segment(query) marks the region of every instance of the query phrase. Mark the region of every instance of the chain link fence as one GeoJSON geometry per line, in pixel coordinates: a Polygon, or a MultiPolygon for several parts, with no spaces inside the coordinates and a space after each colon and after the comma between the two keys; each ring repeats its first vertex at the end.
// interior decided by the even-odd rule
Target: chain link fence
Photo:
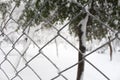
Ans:
{"type": "MultiPolygon", "coordinates": [[[[14,6],[11,11],[8,11],[6,16],[5,17],[3,21],[1,18],[0,29],[0,59],[0,79],[3,80],[28,80],[26,79],[33,80],[46,80],[43,78],[46,77],[48,75],[50,75],[49,79],[52,80],[69,80],[69,79],[64,73],[77,66],[80,62],[84,61],[89,64],[95,69],[107,80],[111,80],[107,75],[98,68],[90,61],[85,57],[89,56],[95,52],[96,52],[110,43],[116,40],[120,41],[119,34],[120,33],[118,30],[118,32],[112,29],[103,22],[90,13],[88,12],[86,12],[100,23],[106,27],[114,33],[114,37],[105,43],[93,50],[87,54],[84,55],[83,59],[79,62],[76,61],[76,62],[68,67],[63,69],[63,70],[60,69],[54,60],[56,59],[50,59],[52,58],[42,51],[49,45],[55,41],[57,41],[58,38],[60,38],[70,46],[74,49],[79,52],[79,49],[70,41],[66,38],[62,32],[74,19],[81,14],[82,13],[80,13],[71,20],[63,25],[59,28],[55,27],[57,26],[52,26],[53,31],[55,34],[51,36],[49,32],[49,34],[46,39],[50,37],[50,39],[49,39],[41,45],[32,37],[35,37],[35,33],[38,34],[42,35],[44,32],[43,33],[39,33],[39,32],[41,29],[41,27],[39,26],[34,26],[37,28],[31,27],[32,20],[23,28],[25,29],[21,29],[21,23],[20,25],[17,21],[21,10],[15,5],[14,6]],[[48,65],[52,65],[53,70],[54,68],[53,72],[49,73],[46,72],[52,68],[48,65]],[[31,51],[30,52],[31,47],[32,43],[34,47],[31,48],[34,48],[35,46],[35,51],[31,51]],[[48,62],[48,64],[45,68],[42,63],[45,63],[48,62]],[[32,55],[30,55],[26,53],[30,53],[31,52],[34,54],[32,55]],[[40,73],[39,68],[43,69],[40,73]],[[19,30],[17,32],[16,30],[19,26],[19,30]],[[23,45],[22,47],[18,44],[22,44],[23,45]],[[38,66],[32,66],[36,64],[38,66]],[[29,78],[23,78],[25,77],[31,77],[29,78]],[[44,74],[44,77],[42,76],[40,76],[44,74]],[[44,68],[46,70],[45,72],[44,70],[44,68]],[[32,76],[28,75],[31,74],[32,76]],[[23,74],[27,73],[26,74],[26,75],[23,74]],[[40,60],[36,60],[37,59],[38,59],[40,60]],[[54,77],[53,75],[54,73],[54,77]],[[39,62],[40,61],[40,64],[39,62]],[[38,65],[39,64],[41,65],[38,65]]],[[[52,25],[51,22],[54,19],[44,19],[43,17],[43,19],[46,23],[47,24],[52,25]]],[[[54,15],[52,18],[56,17],[57,13],[57,11],[55,11],[54,15]]],[[[83,10],[87,5],[87,3],[84,7],[83,5],[83,10]]],[[[42,38],[43,37],[37,36],[38,37],[42,38]]],[[[57,42],[56,45],[57,46],[58,46],[57,42]]],[[[36,14],[37,16],[37,11],[36,14]]],[[[36,15],[35,17],[37,17],[36,15]]],[[[56,48],[58,49],[60,48],[56,48]]],[[[57,51],[59,50],[55,50],[57,51]]]]}

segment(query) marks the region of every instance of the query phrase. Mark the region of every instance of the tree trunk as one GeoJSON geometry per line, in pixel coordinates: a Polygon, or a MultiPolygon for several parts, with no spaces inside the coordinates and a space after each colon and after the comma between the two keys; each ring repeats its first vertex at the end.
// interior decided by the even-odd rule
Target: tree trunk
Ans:
{"type": "MultiPolygon", "coordinates": [[[[112,61],[112,51],[113,53],[112,49],[111,42],[108,43],[108,44],[110,51],[110,61],[112,61]]],[[[110,41],[110,37],[108,37],[109,41],[110,41]]]]}
{"type": "Polygon", "coordinates": [[[85,65],[83,58],[84,54],[86,50],[86,44],[85,46],[86,40],[86,28],[88,20],[89,15],[86,13],[85,18],[81,20],[79,24],[77,26],[77,30],[76,30],[78,35],[79,41],[79,49],[80,51],[78,53],[78,62],[80,62],[78,65],[77,76],[76,80],[83,80],[84,64],[85,65]]]}
{"type": "MultiPolygon", "coordinates": [[[[79,26],[79,33],[78,33],[78,38],[79,38],[79,49],[81,52],[78,52],[78,62],[80,62],[82,60],[83,57],[83,53],[85,53],[85,50],[86,50],[85,46],[83,45],[83,43],[82,43],[82,36],[83,36],[83,33],[81,29],[81,26],[79,26]],[[82,53],[81,52],[82,52],[82,53]]],[[[84,71],[84,61],[82,61],[81,63],[78,64],[78,70],[77,70],[77,80],[81,80],[83,78],[83,71],[84,71]]]]}

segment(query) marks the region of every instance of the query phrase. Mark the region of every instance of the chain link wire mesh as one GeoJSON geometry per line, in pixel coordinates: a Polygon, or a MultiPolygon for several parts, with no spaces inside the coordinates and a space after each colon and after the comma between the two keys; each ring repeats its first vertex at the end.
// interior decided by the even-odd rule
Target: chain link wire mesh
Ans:
{"type": "MultiPolygon", "coordinates": [[[[15,34],[18,34],[17,31],[16,32],[17,27],[21,28],[21,23],[20,25],[17,21],[18,15],[19,12],[16,15],[17,10],[19,11],[19,10],[17,6],[15,4],[14,6],[10,12],[8,10],[7,15],[4,20],[1,20],[0,27],[0,39],[1,37],[0,44],[0,55],[2,55],[1,59],[0,60],[0,72],[4,78],[4,80],[25,80],[24,77],[23,72],[24,74],[27,68],[29,72],[30,73],[34,76],[25,76],[27,77],[31,77],[31,80],[43,80],[45,79],[41,77],[40,73],[37,73],[40,71],[37,71],[35,65],[33,68],[33,63],[37,64],[40,62],[35,62],[36,58],[40,57],[39,60],[43,61],[44,62],[43,58],[46,59],[45,62],[49,62],[48,68],[47,71],[50,65],[54,66],[55,72],[52,72],[48,75],[53,74],[57,75],[55,76],[50,77],[50,80],[59,80],[59,77],[64,80],[68,80],[70,79],[63,74],[68,71],[72,68],[76,66],[83,61],[84,61],[89,64],[101,74],[107,80],[111,80],[107,75],[98,68],[90,61],[85,57],[89,56],[95,52],[96,52],[110,43],[117,39],[120,40],[119,33],[120,33],[119,31],[117,32],[108,26],[103,22],[90,13],[86,11],[89,15],[95,19],[100,23],[106,27],[114,33],[114,38],[111,39],[97,48],[93,50],[87,54],[85,54],[83,58],[80,62],[76,62],[68,67],[62,70],[61,70],[55,62],[47,55],[43,52],[43,48],[44,49],[51,43],[59,37],[61,38],[74,49],[78,51],[79,52],[80,50],[70,41],[66,38],[62,32],[69,24],[77,18],[81,13],[80,13],[64,25],[58,29],[59,28],[57,28],[51,24],[51,22],[57,15],[57,11],[54,12],[52,19],[48,19],[42,18],[46,23],[47,24],[52,25],[52,28],[53,28],[55,33],[52,37],[51,39],[50,39],[45,43],[41,46],[30,36],[35,32],[30,33],[29,30],[31,29],[35,29],[30,27],[32,22],[32,20],[23,28],[25,29],[20,29],[21,32],[19,35],[16,35],[15,34]],[[28,59],[25,59],[29,56],[27,55],[26,54],[32,42],[37,49],[37,52],[34,52],[34,56],[33,56],[28,59]],[[20,41],[23,41],[25,45],[21,47],[23,47],[24,48],[20,50],[18,44],[20,44],[20,41]],[[24,64],[19,68],[17,67],[19,66],[21,61],[23,61],[24,64]],[[4,43],[6,45],[1,45],[4,43]],[[12,35],[14,37],[11,38],[12,35]],[[15,62],[16,60],[17,62],[17,63],[15,62]],[[7,30],[10,29],[12,30],[7,30]],[[12,58],[10,57],[13,56],[12,58]],[[41,57],[39,56],[42,56],[42,58],[41,57]],[[9,28],[10,27],[12,28],[9,28]],[[25,39],[27,40],[24,40],[25,39]]],[[[36,66],[44,69],[45,67],[41,67],[42,65],[41,63],[41,66],[36,66]]],[[[38,15],[36,10],[33,10],[36,12],[36,16],[33,17],[36,17],[38,15]]],[[[87,4],[84,6],[82,6],[84,11],[84,9],[87,5],[87,4]]],[[[33,31],[36,31],[40,29],[38,26],[38,28],[33,31]]],[[[43,70],[42,74],[44,74],[46,75],[43,70]]],[[[43,7],[41,7],[41,11],[43,7]]],[[[50,35],[46,36],[49,37],[50,35]]],[[[89,5],[89,2],[88,3],[89,5]]]]}

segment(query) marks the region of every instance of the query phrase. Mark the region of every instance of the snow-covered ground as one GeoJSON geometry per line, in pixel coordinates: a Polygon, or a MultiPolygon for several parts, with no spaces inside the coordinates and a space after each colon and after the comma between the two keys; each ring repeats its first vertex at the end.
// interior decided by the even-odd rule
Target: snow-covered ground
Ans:
{"type": "MultiPolygon", "coordinates": [[[[42,52],[53,61],[60,70],[61,71],[71,66],[76,63],[77,63],[77,58],[78,52],[71,46],[67,43],[62,43],[58,44],[58,56],[56,53],[56,47],[55,43],[52,43],[43,48],[42,52]]],[[[23,79],[24,80],[39,80],[35,74],[34,74],[30,68],[30,67],[43,79],[41,80],[49,80],[53,78],[58,75],[57,74],[58,70],[43,56],[45,55],[40,54],[31,61],[27,64],[30,66],[29,68],[28,66],[21,71],[20,71],[18,75],[20,75],[23,79]]],[[[103,52],[102,54],[96,52],[92,54],[85,58],[88,60],[93,64],[106,75],[111,79],[109,80],[120,80],[120,75],[119,77],[120,71],[120,53],[118,52],[114,53],[113,55],[113,59],[114,60],[110,61],[109,56],[109,51],[106,50],[104,54],[103,52]]],[[[103,76],[94,68],[89,64],[86,61],[85,65],[84,80],[108,80],[103,76]]],[[[15,76],[15,71],[11,66],[10,64],[7,60],[1,64],[1,68],[6,72],[10,79],[11,78],[14,76],[15,76]]],[[[77,66],[74,67],[62,73],[64,76],[68,78],[68,80],[74,80],[76,79],[77,67],[77,66]]],[[[34,56],[39,53],[39,49],[34,45],[31,44],[27,52],[26,57],[27,61],[28,61],[34,56]]],[[[7,58],[13,65],[17,65],[16,64],[18,61],[19,55],[17,51],[13,50],[14,51],[11,51],[7,58]]],[[[5,45],[0,47],[5,51],[6,54],[12,47],[9,45],[4,43],[5,45]]],[[[17,69],[18,70],[22,69],[25,65],[25,61],[21,59],[20,63],[17,69]]],[[[0,70],[0,80],[8,80],[5,76],[1,69],[0,70]]],[[[3,61],[5,56],[4,55],[0,49],[0,63],[3,61]]],[[[20,51],[21,51],[23,47],[21,44],[20,44],[15,47],[20,51]]],[[[61,76],[55,79],[56,80],[65,80],[61,76]]],[[[16,78],[12,80],[20,80],[19,77],[16,77],[16,78]]],[[[90,51],[86,52],[89,53],[90,51]]]]}

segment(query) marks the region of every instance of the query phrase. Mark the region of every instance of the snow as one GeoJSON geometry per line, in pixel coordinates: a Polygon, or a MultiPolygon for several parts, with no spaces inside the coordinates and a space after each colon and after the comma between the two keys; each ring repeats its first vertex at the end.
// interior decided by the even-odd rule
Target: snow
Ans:
{"type": "Polygon", "coordinates": [[[79,24],[78,25],[82,24],[80,25],[82,25],[81,28],[81,29],[83,33],[82,38],[82,42],[83,46],[86,46],[86,27],[88,19],[88,13],[85,18],[86,19],[81,20],[79,24]]]}
{"type": "MultiPolygon", "coordinates": [[[[77,63],[77,57],[78,53],[76,49],[75,49],[67,43],[66,42],[64,43],[59,43],[58,46],[59,52],[59,56],[56,55],[56,47],[55,43],[52,43],[48,45],[42,50],[44,54],[52,60],[60,70],[61,71],[67,68],[76,63],[77,63]]],[[[119,77],[120,69],[120,57],[119,59],[120,55],[119,52],[114,53],[113,56],[113,61],[110,61],[109,58],[109,52],[108,54],[106,50],[106,52],[102,54],[94,53],[85,58],[88,60],[93,64],[105,74],[111,79],[109,80],[120,80],[120,75],[119,77]]],[[[42,79],[43,80],[49,80],[56,76],[58,71],[41,53],[40,55],[39,55],[31,61],[28,65],[32,67],[42,79]]],[[[89,64],[86,61],[85,66],[84,79],[82,80],[108,80],[103,76],[89,64]]],[[[24,80],[39,80],[29,67],[24,68],[19,74],[23,79],[24,80]]],[[[5,70],[5,71],[11,79],[15,74],[14,69],[13,69],[8,61],[5,61],[1,66],[1,68],[5,70]]],[[[38,53],[39,53],[39,49],[35,46],[32,44],[31,44],[27,52],[26,57],[27,61],[28,61],[34,56],[38,53]]],[[[69,80],[75,80],[76,78],[77,66],[75,66],[67,71],[63,72],[63,75],[67,77],[68,79],[69,80]]],[[[7,58],[15,65],[16,64],[17,56],[18,55],[17,51],[13,50],[8,56],[7,58]]],[[[23,68],[25,66],[25,62],[21,60],[17,70],[19,70],[23,68]]],[[[3,49],[7,52],[9,51],[11,46],[9,46],[5,44],[5,46],[1,48],[3,49]]],[[[0,79],[3,80],[7,80],[5,76],[0,69],[0,74],[1,72],[0,79]]],[[[0,49],[0,63],[4,60],[4,56],[0,49]]],[[[22,51],[23,46],[22,48],[21,44],[19,44],[19,51],[22,51]]],[[[65,80],[61,76],[56,79],[57,80],[65,80]]],[[[19,77],[18,79],[17,76],[15,80],[19,80],[19,77]]],[[[90,52],[89,50],[86,54],[90,52]]]]}
{"type": "MultiPolygon", "coordinates": [[[[27,60],[28,61],[31,60],[28,64],[29,65],[17,74],[23,78],[23,80],[40,80],[34,73],[31,69],[31,68],[39,75],[42,80],[49,80],[53,78],[58,75],[57,73],[64,70],[78,62],[77,57],[78,59],[78,51],[69,44],[62,38],[60,36],[56,38],[58,47],[58,53],[60,54],[57,54],[55,41],[54,40],[44,48],[43,47],[42,51],[47,57],[51,59],[54,64],[59,68],[59,70],[55,67],[46,59],[44,55],[40,54],[39,53],[39,49],[38,46],[41,47],[45,44],[51,39],[55,36],[57,35],[57,31],[55,29],[51,29],[45,30],[46,29],[41,29],[42,24],[41,26],[35,27],[31,27],[30,34],[22,36],[18,42],[18,43],[15,44],[15,46],[12,45],[9,40],[7,41],[4,40],[6,36],[2,37],[1,35],[0,40],[1,41],[0,48],[6,53],[4,54],[0,49],[0,80],[8,80],[2,70],[4,70],[7,74],[9,78],[11,78],[15,76],[15,71],[8,61],[6,61],[9,60],[16,68],[17,63],[19,62],[18,60],[20,57],[20,55],[15,49],[11,51],[7,57],[7,60],[4,61],[6,62],[3,62],[5,58],[5,55],[14,47],[22,54],[25,50],[25,49],[29,48],[28,49],[25,56],[26,61],[22,59],[21,57],[20,62],[17,68],[18,71],[22,69],[22,68],[26,66],[25,64],[27,60]],[[30,38],[34,40],[38,45],[37,47],[31,40],[30,42],[30,38]],[[27,44],[24,39],[24,38],[28,37],[29,36],[27,44]],[[31,59],[38,54],[39,55],[32,60],[31,59]],[[38,30],[39,28],[40,30],[37,32],[34,31],[38,30]]],[[[105,47],[100,50],[86,57],[86,59],[90,61],[92,63],[106,75],[111,79],[109,80],[120,80],[120,75],[119,77],[120,69],[120,55],[118,51],[116,50],[117,51],[113,53],[113,59],[114,60],[110,61],[109,56],[109,48],[108,48],[105,47]],[[103,51],[101,50],[106,50],[102,53],[98,53],[99,51],[103,51]]],[[[94,68],[88,63],[85,60],[85,69],[84,73],[83,80],[108,80],[94,68]]],[[[77,39],[69,34],[68,27],[66,27],[59,33],[63,36],[75,46],[78,48],[78,44],[77,39]]],[[[93,42],[87,42],[86,44],[87,50],[86,54],[95,49],[107,41],[104,39],[100,41],[96,40],[91,41],[93,42]]],[[[77,66],[74,67],[62,73],[68,80],[75,80],[76,78],[77,70],[77,66]]],[[[22,31],[18,31],[10,34],[9,37],[11,40],[13,37],[13,42],[15,42],[20,36],[22,31]]],[[[13,31],[14,28],[9,26],[8,26],[6,31],[4,32],[8,34],[13,31]],[[8,33],[7,30],[10,30],[8,33]]],[[[114,45],[115,48],[119,50],[119,43],[118,45],[119,40],[117,40],[117,41],[114,45]]],[[[63,80],[65,79],[61,76],[55,79],[56,80],[63,80]]],[[[14,80],[21,80],[18,76],[13,79],[14,80]]],[[[60,26],[56,28],[58,28],[62,26],[61,24],[60,26]]]]}
{"type": "MultiPolygon", "coordinates": [[[[111,79],[109,80],[119,80],[120,79],[119,74],[120,69],[119,68],[120,64],[118,58],[120,57],[119,53],[114,53],[113,56],[113,61],[110,61],[109,58],[109,54],[107,53],[105,54],[93,54],[88,57],[89,61],[90,61],[105,74],[111,79]]],[[[94,69],[90,66],[88,65],[90,64],[86,63],[85,74],[89,74],[85,77],[83,78],[89,78],[94,77],[93,80],[108,80],[106,79],[94,69]],[[92,73],[87,73],[90,72],[92,73]]]]}
{"type": "Polygon", "coordinates": [[[120,6],[120,0],[118,0],[118,6],[120,6]]]}

